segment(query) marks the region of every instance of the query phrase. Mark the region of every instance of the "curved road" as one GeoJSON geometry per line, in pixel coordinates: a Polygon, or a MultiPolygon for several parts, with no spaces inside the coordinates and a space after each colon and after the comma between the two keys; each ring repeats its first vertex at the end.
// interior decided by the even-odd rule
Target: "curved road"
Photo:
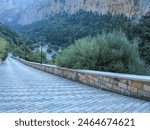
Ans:
{"type": "Polygon", "coordinates": [[[31,68],[9,57],[8,57],[4,64],[0,65],[0,111],[1,113],[5,112],[9,113],[16,112],[18,113],[23,112],[150,112],[150,102],[145,101],[120,95],[106,91],[96,89],[89,86],[85,85],[75,82],[53,75],[31,68]]]}

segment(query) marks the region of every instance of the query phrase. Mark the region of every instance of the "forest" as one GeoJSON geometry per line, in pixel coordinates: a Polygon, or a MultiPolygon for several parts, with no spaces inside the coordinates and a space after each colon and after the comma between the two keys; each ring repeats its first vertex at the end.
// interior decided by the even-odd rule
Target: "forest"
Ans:
{"type": "Polygon", "coordinates": [[[5,39],[0,37],[0,62],[6,59],[7,55],[7,44],[8,44],[6,40],[5,39]]]}
{"type": "MultiPolygon", "coordinates": [[[[41,60],[41,53],[38,51],[34,51],[29,47],[27,46],[24,38],[22,37],[17,33],[11,29],[7,26],[1,23],[0,24],[0,58],[3,60],[5,60],[7,56],[8,52],[14,53],[12,54],[15,56],[19,56],[19,57],[24,59],[27,60],[31,61],[40,62],[41,60]]],[[[46,61],[46,57],[44,52],[42,55],[43,61],[46,61]]]]}
{"type": "Polygon", "coordinates": [[[54,49],[54,50],[63,49],[67,47],[72,44],[74,44],[75,40],[86,37],[87,36],[92,36],[92,37],[102,33],[103,32],[111,32],[114,30],[121,30],[126,33],[127,37],[130,41],[137,39],[139,43],[138,49],[140,54],[140,56],[144,61],[145,63],[149,65],[150,63],[150,16],[145,16],[138,22],[140,23],[134,23],[126,17],[122,15],[116,15],[114,16],[110,14],[101,15],[97,14],[99,13],[87,12],[80,10],[79,12],[73,15],[61,14],[53,15],[55,16],[45,19],[47,20],[40,21],[30,25],[25,26],[20,29],[22,36],[26,37],[27,43],[31,48],[38,46],[39,42],[43,42],[44,45],[45,43],[49,45],[49,50],[54,49]]]}
{"type": "Polygon", "coordinates": [[[20,29],[21,34],[27,39],[27,42],[31,47],[39,43],[40,41],[48,44],[50,48],[58,50],[60,46],[61,47],[64,48],[70,45],[76,40],[80,38],[82,38],[86,36],[94,36],[98,34],[102,33],[103,30],[108,31],[114,30],[115,29],[117,30],[121,28],[125,28],[129,22],[129,20],[125,17],[123,15],[113,16],[111,14],[103,15],[99,15],[98,13],[88,12],[80,10],[78,13],[72,15],[64,14],[58,14],[41,21],[37,22],[34,23],[30,25],[24,26],[20,29]]]}
{"type": "Polygon", "coordinates": [[[22,39],[17,33],[13,31],[7,26],[1,23],[0,24],[0,58],[3,60],[5,60],[7,56],[7,54],[8,52],[13,50],[14,48],[15,50],[15,47],[20,45],[23,44],[23,40],[22,39]]]}
{"type": "MultiPolygon", "coordinates": [[[[50,63],[65,67],[71,68],[84,69],[88,69],[104,71],[108,71],[125,73],[144,74],[150,74],[149,70],[150,60],[150,15],[144,16],[136,23],[126,17],[122,15],[113,15],[109,14],[101,15],[97,13],[87,12],[81,10],[77,13],[72,15],[64,14],[57,14],[51,17],[46,18],[45,20],[39,21],[29,25],[23,26],[18,30],[18,34],[9,29],[7,26],[0,24],[0,37],[6,40],[9,44],[9,51],[11,50],[14,56],[18,56],[28,61],[41,62],[41,53],[38,51],[34,51],[34,48],[39,47],[41,42],[43,46],[44,45],[48,45],[48,51],[55,50],[60,52],[50,63]],[[120,57],[123,60],[119,60],[120,57]],[[107,55],[108,57],[103,56],[107,55]]],[[[43,63],[49,63],[46,58],[46,54],[42,52],[43,63]]]]}

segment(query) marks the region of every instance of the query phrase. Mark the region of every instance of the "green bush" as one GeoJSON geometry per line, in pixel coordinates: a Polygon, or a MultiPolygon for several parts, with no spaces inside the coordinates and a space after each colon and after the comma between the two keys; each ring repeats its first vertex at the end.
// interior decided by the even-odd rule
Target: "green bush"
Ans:
{"type": "MultiPolygon", "coordinates": [[[[34,51],[30,49],[27,45],[24,44],[20,46],[15,48],[14,50],[13,48],[13,55],[16,56],[17,56],[28,61],[31,61],[40,63],[41,61],[41,52],[39,51],[34,51]]],[[[47,53],[42,52],[42,63],[47,63],[46,54],[47,53]]]]}
{"type": "MultiPolygon", "coordinates": [[[[41,52],[40,51],[36,51],[34,52],[33,52],[32,56],[30,57],[32,57],[31,61],[41,63],[41,52]]],[[[46,53],[42,52],[42,63],[46,63],[47,61],[46,57],[46,53]]]]}
{"type": "Polygon", "coordinates": [[[74,40],[82,38],[88,36],[96,36],[96,35],[101,33],[103,29],[104,30],[109,31],[116,29],[124,28],[128,28],[130,21],[128,18],[122,15],[102,14],[101,15],[95,12],[95,13],[89,11],[89,12],[81,10],[80,9],[77,13],[70,15],[63,13],[65,14],[57,14],[47,18],[47,19],[40,21],[34,23],[20,28],[20,32],[26,39],[29,46],[34,46],[34,45],[39,43],[39,41],[43,41],[48,44],[51,49],[55,50],[59,50],[60,47],[65,47],[65,48],[72,44],[74,40]]]}
{"type": "Polygon", "coordinates": [[[8,42],[3,38],[0,37],[0,59],[5,60],[7,56],[7,46],[8,42]]]}
{"type": "Polygon", "coordinates": [[[132,42],[129,41],[126,36],[122,31],[116,32],[118,31],[115,31],[111,33],[102,33],[102,34],[92,38],[93,37],[88,37],[81,39],[77,40],[74,45],[72,45],[63,51],[57,56],[55,60],[57,65],[60,66],[69,68],[82,69],[98,70],[103,71],[119,72],[124,73],[145,74],[149,74],[146,69],[144,62],[140,59],[138,51],[138,43],[136,39],[132,42]]]}

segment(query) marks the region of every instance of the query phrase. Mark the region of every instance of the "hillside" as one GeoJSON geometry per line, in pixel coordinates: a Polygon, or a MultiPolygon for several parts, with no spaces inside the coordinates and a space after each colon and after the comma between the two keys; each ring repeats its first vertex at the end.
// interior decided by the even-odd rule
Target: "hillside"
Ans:
{"type": "Polygon", "coordinates": [[[77,39],[88,36],[94,36],[101,33],[105,30],[106,31],[110,31],[114,29],[118,29],[123,28],[128,25],[130,20],[127,17],[120,15],[115,16],[115,17],[110,14],[104,15],[100,15],[97,13],[88,12],[81,10],[77,13],[72,15],[64,14],[58,14],[48,18],[48,19],[36,22],[32,24],[24,26],[20,28],[20,32],[27,40],[28,38],[28,45],[33,46],[40,43],[41,42],[44,44],[48,44],[51,49],[58,50],[58,48],[65,47],[69,46],[71,44],[77,39]]]}
{"type": "Polygon", "coordinates": [[[18,28],[18,21],[23,13],[32,2],[32,0],[0,0],[0,21],[14,28],[18,28]]]}
{"type": "Polygon", "coordinates": [[[114,30],[123,30],[126,34],[129,40],[133,41],[131,40],[137,39],[139,46],[139,52],[142,59],[148,64],[150,64],[150,34],[150,29],[149,25],[150,21],[150,15],[142,17],[142,18],[138,24],[135,24],[131,22],[128,18],[122,15],[116,15],[114,16],[110,14],[104,15],[100,15],[96,13],[82,11],[80,10],[79,12],[70,16],[71,15],[63,14],[65,15],[59,14],[55,15],[45,20],[39,21],[34,23],[30,25],[25,26],[20,29],[20,31],[24,37],[26,37],[28,45],[33,48],[34,48],[41,43],[49,46],[49,52],[51,52],[51,50],[56,50],[63,49],[74,43],[74,41],[87,36],[92,36],[92,37],[102,33],[103,32],[111,32],[114,30]]]}
{"type": "MultiPolygon", "coordinates": [[[[12,52],[14,56],[18,56],[24,59],[34,61],[39,62],[41,61],[40,57],[41,59],[41,53],[38,51],[34,52],[27,46],[25,41],[24,38],[19,35],[19,34],[12,30],[7,26],[1,23],[0,24],[0,63],[1,61],[1,60],[5,60],[7,56],[7,55],[8,52],[12,52]]],[[[44,62],[46,61],[46,57],[44,52],[42,55],[43,61],[44,62]]]]}
{"type": "Polygon", "coordinates": [[[5,40],[9,42],[10,45],[15,45],[13,44],[17,45],[20,45],[24,43],[23,39],[14,31],[7,26],[1,23],[0,24],[0,37],[5,39],[5,40]]]}
{"type": "Polygon", "coordinates": [[[16,46],[20,46],[20,45],[24,44],[24,41],[16,32],[12,30],[7,26],[1,23],[0,24],[0,63],[1,61],[1,60],[5,60],[7,56],[7,54],[9,51],[13,51],[16,47],[16,46]]]}

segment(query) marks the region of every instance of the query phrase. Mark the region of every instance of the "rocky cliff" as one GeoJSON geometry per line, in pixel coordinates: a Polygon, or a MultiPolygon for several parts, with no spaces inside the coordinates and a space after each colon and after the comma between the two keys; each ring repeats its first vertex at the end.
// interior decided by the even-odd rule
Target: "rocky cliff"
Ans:
{"type": "Polygon", "coordinates": [[[30,0],[0,0],[0,21],[4,22],[5,23],[14,22],[14,21],[18,22],[18,21],[23,15],[24,10],[26,10],[29,5],[34,1],[30,0]]]}
{"type": "Polygon", "coordinates": [[[150,0],[20,0],[0,0],[0,19],[5,19],[5,21],[11,21],[15,20],[18,24],[25,25],[30,24],[36,21],[41,20],[49,16],[53,15],[57,13],[66,13],[73,14],[80,10],[81,9],[87,11],[97,12],[100,14],[112,13],[113,14],[123,14],[130,18],[138,20],[142,15],[144,15],[149,12],[150,12],[150,0]],[[5,8],[1,7],[5,6],[5,8]],[[29,1],[31,2],[26,2],[29,1]]]}

